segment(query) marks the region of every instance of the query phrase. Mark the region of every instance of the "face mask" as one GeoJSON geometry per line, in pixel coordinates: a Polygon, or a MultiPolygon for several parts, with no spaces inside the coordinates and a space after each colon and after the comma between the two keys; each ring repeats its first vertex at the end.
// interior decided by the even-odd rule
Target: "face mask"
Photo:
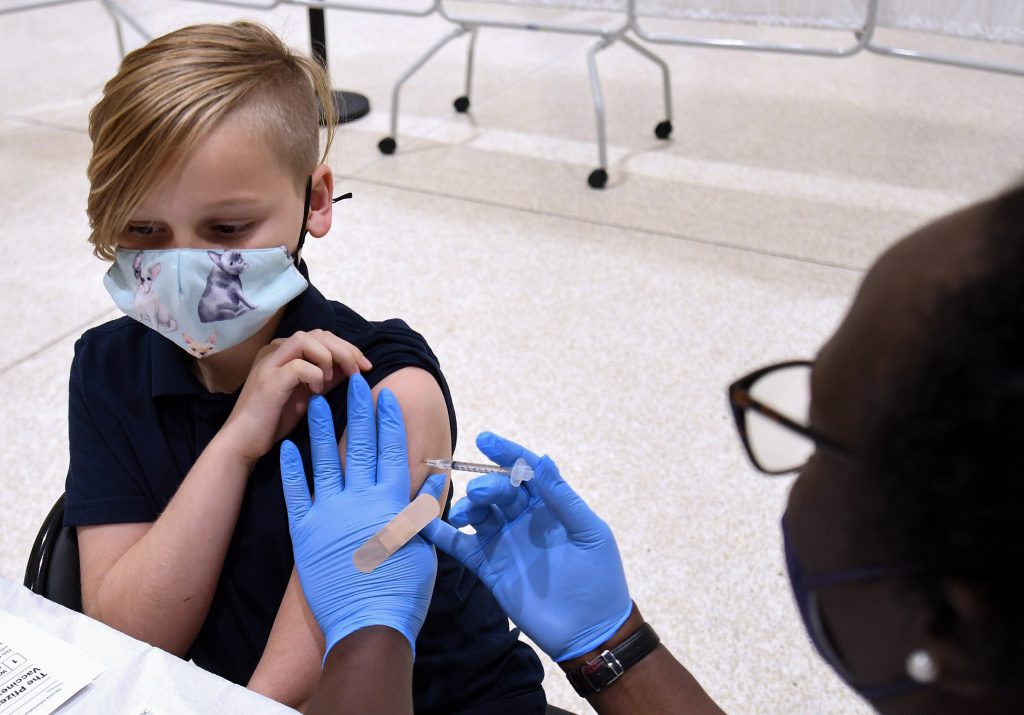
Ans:
{"type": "Polygon", "coordinates": [[[275,313],[307,288],[308,283],[295,266],[286,248],[234,250],[176,249],[144,251],[118,249],[113,264],[104,278],[104,285],[116,304],[125,314],[154,329],[197,358],[234,347],[258,332],[275,313]]]}
{"type": "Polygon", "coordinates": [[[870,702],[907,694],[920,689],[925,686],[908,678],[882,683],[866,684],[856,680],[832,644],[820,614],[817,593],[819,589],[836,585],[890,578],[906,571],[891,567],[851,569],[816,575],[806,574],[794,550],[783,517],[782,530],[787,570],[799,611],[810,640],[821,657],[851,689],[863,698],[870,702]]]}

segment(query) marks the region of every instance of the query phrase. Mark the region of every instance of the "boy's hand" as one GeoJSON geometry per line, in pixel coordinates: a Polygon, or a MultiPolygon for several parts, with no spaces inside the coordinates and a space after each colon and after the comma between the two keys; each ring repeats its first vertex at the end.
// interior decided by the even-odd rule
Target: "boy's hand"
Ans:
{"type": "Polygon", "coordinates": [[[314,394],[324,394],[349,377],[372,367],[371,363],[355,346],[327,331],[317,330],[309,332],[298,331],[287,339],[276,339],[261,349],[257,355],[235,407],[222,429],[243,461],[253,463],[268,452],[274,444],[290,434],[305,413],[309,397],[314,394]]]}

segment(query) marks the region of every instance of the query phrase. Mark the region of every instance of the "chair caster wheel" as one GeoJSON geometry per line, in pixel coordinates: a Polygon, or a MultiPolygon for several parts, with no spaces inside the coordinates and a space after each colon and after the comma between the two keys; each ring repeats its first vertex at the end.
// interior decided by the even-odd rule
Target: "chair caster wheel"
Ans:
{"type": "Polygon", "coordinates": [[[391,137],[387,137],[379,141],[378,146],[380,152],[386,155],[390,155],[395,152],[397,145],[395,139],[391,137]]]}
{"type": "Polygon", "coordinates": [[[671,121],[665,120],[658,123],[654,131],[656,137],[660,139],[668,139],[673,131],[673,127],[671,121]]]}
{"type": "Polygon", "coordinates": [[[470,99],[466,96],[460,96],[454,100],[453,105],[455,109],[458,113],[463,113],[467,112],[470,106],[470,99]]]}
{"type": "Polygon", "coordinates": [[[607,184],[608,174],[604,169],[599,168],[594,170],[588,177],[588,182],[589,186],[595,189],[601,189],[607,184]]]}

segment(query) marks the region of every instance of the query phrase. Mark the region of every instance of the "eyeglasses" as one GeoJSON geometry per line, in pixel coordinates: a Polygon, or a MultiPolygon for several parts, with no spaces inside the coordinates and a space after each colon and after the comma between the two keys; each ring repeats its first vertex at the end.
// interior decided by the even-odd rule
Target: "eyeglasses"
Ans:
{"type": "Polygon", "coordinates": [[[769,475],[787,474],[802,469],[817,448],[824,449],[847,459],[851,458],[849,452],[835,442],[815,432],[809,425],[812,361],[789,361],[760,369],[734,382],[728,389],[728,396],[741,440],[748,455],[757,469],[769,475]]]}

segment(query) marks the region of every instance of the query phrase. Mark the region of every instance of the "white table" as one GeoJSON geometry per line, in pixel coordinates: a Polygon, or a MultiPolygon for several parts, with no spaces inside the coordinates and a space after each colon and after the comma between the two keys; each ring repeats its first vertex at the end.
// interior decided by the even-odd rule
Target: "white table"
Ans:
{"type": "Polygon", "coordinates": [[[186,661],[115,630],[97,621],[40,597],[18,584],[0,576],[0,607],[40,629],[71,644],[103,664],[104,672],[60,709],[58,713],[121,713],[137,715],[147,709],[154,715],[179,715],[193,713],[214,713],[221,715],[240,713],[251,715],[292,713],[296,711],[208,672],[186,661]]]}

